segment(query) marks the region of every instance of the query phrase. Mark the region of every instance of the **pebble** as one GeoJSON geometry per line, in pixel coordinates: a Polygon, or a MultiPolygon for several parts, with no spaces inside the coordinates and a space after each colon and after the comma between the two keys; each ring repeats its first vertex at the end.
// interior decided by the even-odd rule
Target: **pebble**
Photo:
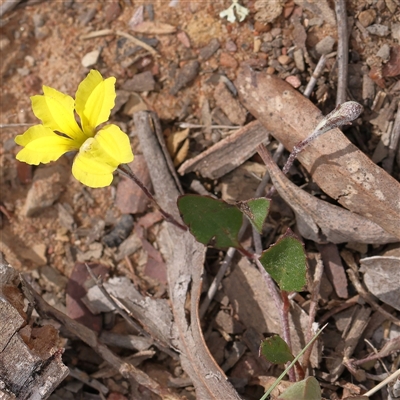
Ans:
{"type": "Polygon", "coordinates": [[[371,9],[361,11],[358,17],[359,22],[365,27],[367,27],[371,25],[375,20],[376,16],[376,14],[375,10],[371,9]]]}
{"type": "Polygon", "coordinates": [[[236,52],[237,50],[237,46],[233,40],[229,39],[228,39],[225,45],[225,49],[230,52],[236,52]]]}
{"type": "Polygon", "coordinates": [[[100,50],[94,50],[84,55],[81,62],[82,66],[87,68],[96,64],[99,58],[100,54],[100,50]]]}
{"type": "Polygon", "coordinates": [[[271,24],[269,23],[266,24],[260,21],[256,21],[254,25],[254,29],[259,33],[262,33],[271,31],[271,24]]]}
{"type": "Polygon", "coordinates": [[[210,40],[210,41],[206,46],[200,49],[199,54],[200,59],[204,61],[207,60],[212,57],[213,54],[220,48],[220,44],[218,40],[219,39],[214,38],[210,40]]]}
{"type": "Polygon", "coordinates": [[[272,34],[270,33],[272,32],[268,32],[264,34],[263,37],[263,41],[266,42],[272,42],[273,38],[272,34]]]}
{"type": "Polygon", "coordinates": [[[30,71],[29,68],[23,67],[21,68],[17,68],[17,73],[22,76],[24,77],[28,75],[29,75],[30,71]]]}
{"type": "Polygon", "coordinates": [[[308,27],[317,26],[318,26],[318,27],[322,25],[324,21],[323,18],[316,17],[311,19],[308,22],[308,27]]]}
{"type": "Polygon", "coordinates": [[[305,71],[305,65],[304,61],[303,50],[299,48],[300,49],[296,49],[293,53],[293,56],[296,67],[299,71],[305,71]]]}
{"type": "Polygon", "coordinates": [[[266,73],[270,75],[274,74],[275,70],[275,68],[270,66],[266,69],[266,73]]]}
{"type": "Polygon", "coordinates": [[[191,45],[189,37],[186,32],[182,31],[180,31],[177,35],[178,40],[187,48],[191,48],[191,45]]]}
{"type": "Polygon", "coordinates": [[[292,60],[292,58],[286,55],[282,55],[278,57],[278,60],[281,65],[285,65],[289,64],[292,60]]]}
{"type": "Polygon", "coordinates": [[[40,14],[34,14],[32,18],[33,22],[35,28],[39,28],[43,26],[45,22],[44,17],[40,14]]]}
{"type": "Polygon", "coordinates": [[[376,24],[369,26],[366,28],[367,30],[370,34],[378,36],[383,37],[387,36],[389,33],[389,29],[387,26],[380,24],[376,24]]]}
{"type": "Polygon", "coordinates": [[[315,47],[316,51],[321,55],[325,55],[331,53],[333,49],[334,43],[335,45],[335,40],[333,37],[329,36],[327,36],[317,43],[315,47]]]}
{"type": "Polygon", "coordinates": [[[385,45],[384,43],[376,54],[376,56],[381,58],[384,61],[382,62],[386,62],[389,60],[390,54],[390,49],[389,45],[385,43],[385,45]]]}
{"type": "Polygon", "coordinates": [[[238,63],[234,57],[233,57],[229,54],[225,52],[222,52],[220,56],[220,64],[221,66],[231,68],[236,69],[238,65],[238,63]]]}
{"type": "Polygon", "coordinates": [[[297,76],[291,75],[284,80],[287,82],[295,88],[297,89],[297,88],[301,86],[301,82],[299,78],[297,76]]]}
{"type": "Polygon", "coordinates": [[[121,16],[122,11],[121,7],[118,2],[119,1],[113,1],[106,7],[105,12],[105,19],[107,23],[109,23],[113,21],[119,17],[120,14],[121,16]]]}
{"type": "Polygon", "coordinates": [[[47,167],[36,169],[33,183],[27,194],[26,201],[22,211],[22,214],[26,216],[31,217],[51,206],[61,195],[65,189],[65,186],[70,176],[70,171],[63,165],[58,163],[56,164],[51,164],[47,167]]]}
{"type": "Polygon", "coordinates": [[[273,37],[276,37],[282,33],[282,29],[280,28],[273,28],[270,32],[273,37]]]}
{"type": "Polygon", "coordinates": [[[194,60],[195,61],[190,61],[181,68],[178,72],[173,86],[169,92],[172,95],[176,95],[178,92],[180,90],[196,78],[199,72],[200,65],[198,61],[194,60]]]}
{"type": "Polygon", "coordinates": [[[25,58],[25,60],[27,64],[29,67],[33,67],[35,65],[35,61],[34,57],[30,56],[31,55],[26,55],[25,58]]]}
{"type": "Polygon", "coordinates": [[[400,44],[400,23],[394,23],[396,24],[392,24],[392,35],[393,39],[397,40],[400,44]]]}
{"type": "Polygon", "coordinates": [[[128,80],[123,84],[122,89],[133,92],[140,92],[151,91],[155,89],[155,85],[156,83],[152,74],[149,70],[138,74],[137,74],[132,78],[128,80]]]}
{"type": "Polygon", "coordinates": [[[259,38],[255,38],[254,40],[254,44],[253,51],[254,53],[258,53],[260,51],[261,43],[262,43],[260,39],[259,38]]]}
{"type": "Polygon", "coordinates": [[[89,9],[82,13],[78,18],[79,23],[83,26],[87,25],[90,21],[92,21],[95,16],[97,12],[97,9],[95,8],[89,8],[89,9]]]}

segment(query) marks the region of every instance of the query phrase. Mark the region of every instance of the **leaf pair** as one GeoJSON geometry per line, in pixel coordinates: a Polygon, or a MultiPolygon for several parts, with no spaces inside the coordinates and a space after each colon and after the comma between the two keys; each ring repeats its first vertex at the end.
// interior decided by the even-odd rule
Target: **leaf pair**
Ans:
{"type": "MultiPolygon", "coordinates": [[[[209,245],[218,249],[225,249],[233,247],[245,254],[248,253],[239,242],[239,232],[243,223],[243,216],[247,217],[258,233],[262,233],[263,226],[269,212],[270,200],[263,198],[252,199],[234,204],[229,204],[224,201],[205,196],[193,195],[185,195],[178,198],[178,206],[183,220],[197,240],[205,245],[209,245]]],[[[268,249],[263,252],[259,260],[266,270],[278,284],[282,291],[301,291],[306,283],[306,258],[302,244],[289,229],[284,236],[268,249]]]]}

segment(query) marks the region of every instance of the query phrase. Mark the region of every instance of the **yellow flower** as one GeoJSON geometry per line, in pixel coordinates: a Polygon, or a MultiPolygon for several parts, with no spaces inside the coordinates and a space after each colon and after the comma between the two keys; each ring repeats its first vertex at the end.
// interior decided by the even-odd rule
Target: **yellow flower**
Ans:
{"type": "Polygon", "coordinates": [[[92,70],[80,84],[76,93],[75,99],[47,86],[43,86],[44,95],[31,96],[32,108],[35,115],[43,123],[31,127],[23,134],[16,137],[15,142],[24,147],[16,156],[18,160],[34,165],[55,161],[65,153],[71,151],[78,151],[72,166],[72,174],[77,180],[90,187],[103,187],[111,184],[114,172],[120,164],[133,161],[133,155],[128,137],[117,125],[109,124],[96,131],[98,126],[108,120],[116,98],[114,77],[104,79],[98,71],[92,70]],[[74,110],[79,115],[80,125],[76,122],[74,110]]]}

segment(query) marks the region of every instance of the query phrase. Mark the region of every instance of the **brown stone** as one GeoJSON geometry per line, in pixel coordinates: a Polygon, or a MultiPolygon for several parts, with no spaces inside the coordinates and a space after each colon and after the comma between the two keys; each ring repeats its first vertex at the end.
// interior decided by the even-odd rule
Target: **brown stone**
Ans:
{"type": "Polygon", "coordinates": [[[234,57],[225,52],[222,52],[220,56],[220,65],[224,67],[232,68],[236,69],[238,67],[238,63],[234,57]]]}
{"type": "Polygon", "coordinates": [[[370,25],[374,22],[376,17],[376,13],[375,10],[371,9],[369,9],[361,12],[358,17],[359,21],[364,27],[368,27],[370,25]]]}
{"type": "Polygon", "coordinates": [[[290,57],[286,55],[282,55],[278,57],[278,62],[283,65],[287,65],[288,64],[292,61],[291,57],[290,57]]]}

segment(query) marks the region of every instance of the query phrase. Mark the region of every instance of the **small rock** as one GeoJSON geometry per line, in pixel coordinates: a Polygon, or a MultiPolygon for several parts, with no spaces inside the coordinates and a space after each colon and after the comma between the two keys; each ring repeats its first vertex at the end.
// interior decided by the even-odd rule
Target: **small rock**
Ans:
{"type": "Polygon", "coordinates": [[[275,68],[270,66],[268,68],[267,66],[266,73],[270,75],[271,75],[275,73],[275,68]]]}
{"type": "Polygon", "coordinates": [[[110,23],[111,22],[118,18],[119,16],[122,12],[122,10],[120,6],[118,1],[113,1],[106,7],[105,12],[105,18],[106,22],[110,23]]]}
{"type": "Polygon", "coordinates": [[[271,34],[274,38],[278,36],[279,35],[281,35],[282,31],[282,29],[280,28],[273,28],[270,32],[271,34]]]}
{"type": "Polygon", "coordinates": [[[294,51],[293,54],[294,61],[297,69],[302,72],[305,71],[305,65],[304,61],[303,50],[299,48],[294,51]]]}
{"type": "Polygon", "coordinates": [[[279,49],[282,47],[282,42],[283,42],[282,38],[276,38],[271,42],[271,46],[274,48],[279,49]]]}
{"type": "Polygon", "coordinates": [[[267,32],[267,33],[263,35],[263,41],[266,42],[272,42],[273,38],[272,34],[270,33],[272,32],[267,32]]]}
{"type": "Polygon", "coordinates": [[[290,57],[286,55],[282,55],[278,57],[278,61],[281,65],[285,65],[289,64],[292,60],[291,57],[290,57]]]}
{"type": "Polygon", "coordinates": [[[380,37],[384,37],[388,35],[389,33],[389,29],[387,26],[380,24],[375,24],[370,26],[369,26],[366,28],[369,33],[380,37]]]}
{"type": "Polygon", "coordinates": [[[101,258],[103,250],[103,245],[100,243],[96,242],[89,244],[89,250],[83,252],[79,250],[78,249],[77,257],[77,261],[82,262],[93,260],[97,260],[101,258]]]}
{"type": "Polygon", "coordinates": [[[229,39],[228,39],[225,45],[225,49],[230,52],[236,52],[237,50],[237,46],[233,40],[229,39]]]}
{"type": "Polygon", "coordinates": [[[383,77],[395,77],[399,75],[400,75],[400,45],[398,46],[393,46],[391,49],[389,61],[384,65],[382,69],[382,73],[383,77]]]}
{"type": "MultiPolygon", "coordinates": [[[[135,214],[144,212],[149,204],[149,199],[145,196],[143,192],[136,184],[126,177],[122,177],[118,184],[116,192],[115,204],[123,214],[135,214]]],[[[134,161],[128,164],[134,173],[143,182],[146,187],[151,188],[151,181],[146,161],[143,155],[136,155],[134,161]]]]}
{"type": "Polygon", "coordinates": [[[115,257],[116,261],[120,261],[126,257],[127,256],[129,256],[133,254],[142,247],[142,242],[136,232],[133,232],[129,237],[122,242],[118,249],[118,251],[115,255],[115,257]]]}
{"type": "Polygon", "coordinates": [[[299,78],[297,76],[291,75],[286,78],[285,81],[292,85],[295,88],[297,88],[301,86],[301,82],[299,78]]]}
{"type": "Polygon", "coordinates": [[[136,74],[133,78],[128,80],[123,84],[122,89],[129,91],[136,92],[141,92],[150,91],[154,90],[156,83],[152,74],[149,70],[141,73],[136,74]]]}
{"type": "Polygon", "coordinates": [[[94,50],[84,55],[81,62],[82,66],[86,68],[90,67],[96,64],[98,61],[100,54],[100,50],[94,50]]]}
{"type": "Polygon", "coordinates": [[[178,72],[174,84],[169,93],[172,95],[176,95],[180,90],[197,77],[199,71],[200,65],[196,59],[195,61],[191,61],[184,65],[178,72]]]}
{"type": "Polygon", "coordinates": [[[367,27],[371,25],[375,20],[376,16],[376,11],[373,9],[369,9],[361,12],[360,13],[358,17],[358,19],[362,26],[367,27]]]}
{"type": "Polygon", "coordinates": [[[254,53],[258,53],[260,51],[261,43],[262,43],[260,39],[259,38],[255,38],[254,40],[254,44],[253,51],[254,53]]]}
{"type": "Polygon", "coordinates": [[[220,56],[220,65],[223,67],[231,68],[235,69],[238,67],[238,63],[234,57],[233,57],[229,54],[225,52],[222,52],[220,56]]]}
{"type": "Polygon", "coordinates": [[[271,31],[272,26],[270,25],[272,24],[268,23],[266,24],[260,21],[256,21],[254,25],[255,32],[256,31],[260,33],[263,33],[271,31]]]}
{"type": "Polygon", "coordinates": [[[321,55],[325,55],[331,53],[333,49],[334,43],[335,45],[335,40],[333,37],[329,36],[326,37],[321,40],[321,41],[316,44],[316,51],[321,55]]]}
{"type": "Polygon", "coordinates": [[[68,278],[60,273],[59,271],[54,268],[51,267],[46,265],[40,268],[40,274],[41,278],[45,281],[49,288],[45,288],[48,290],[56,289],[59,293],[60,292],[64,291],[68,282],[68,278]]]}
{"type": "Polygon", "coordinates": [[[108,234],[103,237],[103,242],[106,246],[111,247],[117,247],[128,237],[131,232],[133,228],[134,220],[132,215],[128,214],[123,214],[120,219],[112,231],[108,234]]]}
{"type": "Polygon", "coordinates": [[[215,89],[214,94],[215,101],[217,106],[220,107],[225,114],[233,124],[240,125],[244,125],[246,119],[247,113],[246,109],[241,105],[239,101],[235,98],[233,96],[224,83],[220,82],[215,89]]]}
{"type": "Polygon", "coordinates": [[[382,62],[386,62],[389,60],[390,54],[390,49],[389,45],[385,43],[385,45],[384,43],[376,54],[376,56],[381,58],[384,61],[382,62]]]}
{"type": "Polygon", "coordinates": [[[28,192],[25,204],[22,211],[23,215],[31,217],[52,205],[61,195],[70,176],[70,171],[63,164],[50,164],[49,166],[37,169],[35,173],[32,185],[28,192]]]}
{"type": "Polygon", "coordinates": [[[36,258],[35,263],[39,266],[41,266],[46,265],[47,261],[46,256],[46,246],[43,244],[36,244],[32,246],[33,253],[34,252],[35,253],[37,257],[34,258],[36,258]]]}
{"type": "Polygon", "coordinates": [[[394,23],[396,24],[392,24],[392,35],[393,39],[397,40],[400,44],[400,23],[394,23]]]}
{"type": "Polygon", "coordinates": [[[212,57],[213,54],[220,48],[220,44],[218,40],[219,39],[214,38],[210,40],[210,41],[206,46],[200,49],[199,54],[199,58],[204,61],[207,60],[212,57]]]}
{"type": "Polygon", "coordinates": [[[178,40],[187,48],[191,48],[191,45],[190,40],[186,32],[182,31],[180,31],[177,35],[178,40]]]}
{"type": "Polygon", "coordinates": [[[317,17],[313,18],[311,18],[308,22],[308,27],[316,26],[320,27],[323,23],[324,22],[323,18],[317,17]]]}
{"type": "Polygon", "coordinates": [[[34,57],[30,56],[31,55],[26,55],[25,58],[26,64],[27,62],[28,67],[33,67],[35,65],[35,61],[34,57]]]}

